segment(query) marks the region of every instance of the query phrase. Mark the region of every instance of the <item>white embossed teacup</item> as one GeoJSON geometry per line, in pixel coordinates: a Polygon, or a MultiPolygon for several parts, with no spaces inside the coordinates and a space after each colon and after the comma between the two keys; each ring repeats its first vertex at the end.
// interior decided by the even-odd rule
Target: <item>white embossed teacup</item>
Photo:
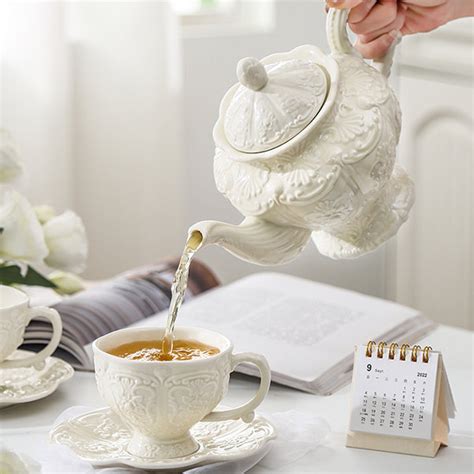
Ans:
{"type": "Polygon", "coordinates": [[[29,307],[29,299],[27,295],[21,291],[11,287],[0,285],[0,369],[39,366],[49,356],[54,352],[59,343],[62,331],[62,324],[60,316],[56,310],[45,307],[29,307]],[[45,318],[49,320],[53,327],[53,334],[51,339],[47,346],[37,354],[24,358],[7,360],[23,342],[23,338],[26,327],[32,319],[37,317],[45,318]]]}
{"type": "Polygon", "coordinates": [[[108,352],[120,345],[139,341],[162,340],[164,328],[128,328],[116,331],[99,338],[93,343],[96,379],[99,392],[103,399],[131,431],[132,436],[128,449],[132,455],[148,458],[161,459],[174,458],[188,455],[198,450],[199,446],[190,433],[190,427],[201,421],[212,422],[239,418],[250,422],[254,415],[253,410],[262,402],[268,391],[271,377],[268,364],[263,356],[252,353],[232,354],[233,345],[227,338],[215,332],[197,328],[180,327],[175,330],[176,339],[197,341],[219,349],[219,353],[205,358],[164,361],[131,360],[113,355],[108,352]],[[239,407],[226,410],[213,411],[227,392],[230,372],[240,363],[250,363],[256,365],[260,372],[260,385],[253,399],[239,407]]]}

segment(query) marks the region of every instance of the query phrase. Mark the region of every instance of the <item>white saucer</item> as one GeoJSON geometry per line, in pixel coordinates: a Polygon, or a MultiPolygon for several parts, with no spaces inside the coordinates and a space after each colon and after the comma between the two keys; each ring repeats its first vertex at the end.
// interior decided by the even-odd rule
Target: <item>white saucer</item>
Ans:
{"type": "MultiPolygon", "coordinates": [[[[32,367],[4,369],[0,369],[0,408],[15,404],[24,403],[40,399],[49,395],[55,391],[59,384],[71,378],[74,372],[73,368],[68,364],[60,359],[53,357],[48,357],[44,362],[44,366],[39,370],[32,367]]],[[[20,359],[31,355],[31,351],[18,350],[10,357],[13,359],[20,359]]]]}
{"type": "Polygon", "coordinates": [[[162,460],[155,460],[151,458],[140,458],[129,453],[126,448],[131,437],[130,432],[117,416],[108,408],[102,408],[76,417],[61,423],[50,432],[51,441],[67,446],[83,460],[97,466],[122,464],[136,468],[160,470],[178,469],[220,461],[232,461],[245,458],[254,454],[264,447],[270,440],[276,437],[276,432],[273,426],[265,419],[258,414],[251,423],[245,423],[240,420],[232,420],[220,422],[202,422],[195,425],[190,431],[200,446],[198,451],[190,455],[178,458],[162,460]]]}

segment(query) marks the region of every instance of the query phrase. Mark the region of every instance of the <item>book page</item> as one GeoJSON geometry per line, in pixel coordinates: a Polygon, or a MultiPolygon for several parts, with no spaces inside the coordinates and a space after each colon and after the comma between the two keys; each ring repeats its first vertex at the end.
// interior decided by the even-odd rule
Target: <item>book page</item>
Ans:
{"type": "MultiPolygon", "coordinates": [[[[345,290],[282,274],[272,273],[261,273],[244,278],[227,286],[212,290],[183,305],[177,319],[176,325],[202,327],[220,332],[233,341],[236,352],[252,351],[266,356],[273,371],[311,382],[353,352],[354,345],[364,343],[417,316],[417,311],[386,301],[345,290]]],[[[164,312],[134,326],[164,325],[167,316],[164,312]]]]}

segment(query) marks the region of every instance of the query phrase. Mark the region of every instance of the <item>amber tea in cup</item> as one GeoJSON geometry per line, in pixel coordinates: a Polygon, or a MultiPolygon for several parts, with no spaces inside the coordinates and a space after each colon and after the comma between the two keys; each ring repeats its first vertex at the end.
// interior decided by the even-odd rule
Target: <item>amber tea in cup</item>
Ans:
{"type": "Polygon", "coordinates": [[[169,353],[162,352],[162,339],[155,340],[134,341],[120,345],[109,350],[108,353],[112,355],[130,360],[155,361],[180,360],[190,360],[209,357],[220,352],[218,348],[193,340],[186,340],[178,339],[173,341],[173,350],[169,353]]]}

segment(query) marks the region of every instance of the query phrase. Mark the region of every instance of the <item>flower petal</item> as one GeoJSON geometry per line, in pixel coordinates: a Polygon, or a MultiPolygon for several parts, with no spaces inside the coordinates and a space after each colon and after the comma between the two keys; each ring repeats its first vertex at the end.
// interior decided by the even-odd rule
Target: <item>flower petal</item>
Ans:
{"type": "Polygon", "coordinates": [[[49,253],[45,260],[48,266],[65,271],[76,273],[82,272],[85,268],[88,250],[86,234],[84,226],[82,221],[78,215],[71,211],[67,211],[62,214],[52,218],[43,226],[46,241],[49,251],[49,253]]]}
{"type": "Polygon", "coordinates": [[[13,181],[22,173],[23,167],[10,135],[6,130],[0,128],[0,183],[4,183],[13,181]]]}
{"type": "Polygon", "coordinates": [[[42,228],[33,208],[26,198],[14,190],[8,188],[0,190],[0,229],[2,229],[0,235],[0,258],[7,261],[20,261],[33,264],[42,263],[48,252],[42,228]]]}

